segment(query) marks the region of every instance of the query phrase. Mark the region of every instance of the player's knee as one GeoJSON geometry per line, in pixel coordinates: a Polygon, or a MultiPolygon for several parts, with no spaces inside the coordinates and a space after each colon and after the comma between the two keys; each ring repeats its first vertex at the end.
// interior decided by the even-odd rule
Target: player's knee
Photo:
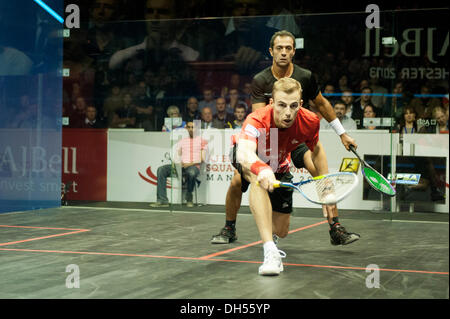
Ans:
{"type": "Polygon", "coordinates": [[[236,189],[239,188],[240,190],[241,186],[241,176],[239,174],[235,174],[232,179],[231,183],[231,187],[236,189]]]}

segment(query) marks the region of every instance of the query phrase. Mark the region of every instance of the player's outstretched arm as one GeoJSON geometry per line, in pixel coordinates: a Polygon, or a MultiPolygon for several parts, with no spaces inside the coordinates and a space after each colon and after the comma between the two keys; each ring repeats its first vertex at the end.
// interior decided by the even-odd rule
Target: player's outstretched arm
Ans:
{"type": "Polygon", "coordinates": [[[330,124],[334,130],[338,135],[341,139],[342,143],[348,151],[350,150],[349,146],[354,145],[356,149],[357,147],[356,141],[345,132],[345,130],[339,120],[336,116],[335,112],[329,101],[319,92],[318,96],[314,99],[314,103],[320,113],[330,124]]]}
{"type": "Polygon", "coordinates": [[[243,173],[245,178],[251,183],[258,182],[262,188],[271,192],[273,191],[273,184],[276,180],[275,176],[272,170],[269,165],[265,164],[256,154],[257,146],[256,142],[250,140],[242,139],[238,142],[237,153],[237,161],[241,164],[243,173]]]}

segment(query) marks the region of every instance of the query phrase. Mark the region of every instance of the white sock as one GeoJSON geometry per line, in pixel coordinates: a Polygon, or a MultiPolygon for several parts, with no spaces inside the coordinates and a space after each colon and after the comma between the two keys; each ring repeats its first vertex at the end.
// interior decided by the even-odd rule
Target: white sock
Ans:
{"type": "Polygon", "coordinates": [[[263,246],[264,250],[264,254],[265,254],[269,251],[273,251],[274,250],[278,251],[278,249],[274,242],[272,241],[267,241],[263,246]]]}

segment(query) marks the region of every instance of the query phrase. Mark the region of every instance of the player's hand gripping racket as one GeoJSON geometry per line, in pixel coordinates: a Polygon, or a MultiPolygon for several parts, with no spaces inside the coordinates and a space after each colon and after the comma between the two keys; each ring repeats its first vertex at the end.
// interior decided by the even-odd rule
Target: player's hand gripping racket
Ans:
{"type": "Polygon", "coordinates": [[[274,184],[274,188],[283,187],[288,187],[297,191],[309,201],[316,204],[323,205],[327,205],[334,204],[341,201],[348,196],[357,185],[358,183],[358,177],[354,173],[346,172],[336,173],[318,176],[301,182],[293,183],[281,182],[279,181],[274,184]]]}
{"type": "Polygon", "coordinates": [[[348,146],[352,152],[357,156],[361,163],[361,171],[364,177],[371,187],[378,191],[384,194],[392,197],[396,195],[396,191],[394,187],[390,183],[387,179],[362,159],[356,151],[353,145],[348,146]]]}

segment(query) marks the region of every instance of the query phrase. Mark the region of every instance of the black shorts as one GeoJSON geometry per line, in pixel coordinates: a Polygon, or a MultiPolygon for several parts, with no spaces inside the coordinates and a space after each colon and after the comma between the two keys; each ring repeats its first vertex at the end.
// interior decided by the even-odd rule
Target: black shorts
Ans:
{"type": "MultiPolygon", "coordinates": [[[[292,199],[293,189],[289,188],[276,188],[271,194],[269,191],[269,196],[272,206],[272,210],[277,212],[290,214],[292,211],[292,199]]],[[[241,164],[236,161],[236,144],[230,151],[230,157],[232,165],[236,168],[241,176],[241,190],[244,194],[248,189],[250,183],[243,177],[241,164]]],[[[275,173],[276,179],[285,182],[292,182],[293,176],[289,171],[285,173],[275,173]]]]}
{"type": "Polygon", "coordinates": [[[291,158],[293,163],[296,168],[303,168],[305,167],[304,160],[304,156],[305,154],[309,149],[306,145],[305,143],[301,143],[294,151],[291,152],[291,158]]]}

